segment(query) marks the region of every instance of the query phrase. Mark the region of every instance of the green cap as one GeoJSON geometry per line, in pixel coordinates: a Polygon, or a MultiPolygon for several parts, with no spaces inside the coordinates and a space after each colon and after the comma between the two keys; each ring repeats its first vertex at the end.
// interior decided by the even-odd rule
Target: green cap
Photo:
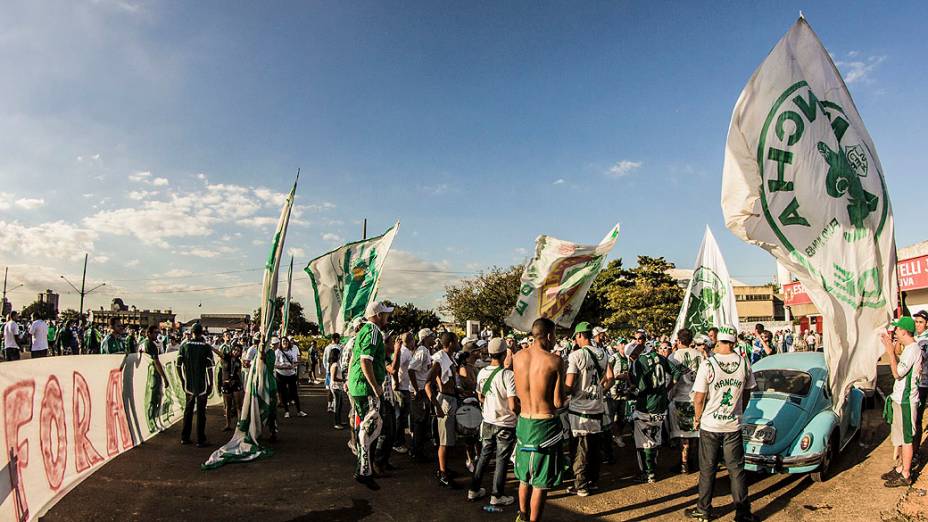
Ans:
{"type": "Polygon", "coordinates": [[[589,322],[582,322],[576,325],[574,332],[574,336],[580,333],[584,333],[591,332],[592,328],[589,322]]]}
{"type": "Polygon", "coordinates": [[[911,334],[915,334],[915,326],[914,319],[908,316],[904,316],[897,319],[891,323],[894,327],[900,328],[907,331],[911,334]]]}
{"type": "Polygon", "coordinates": [[[510,333],[511,334],[506,335],[506,339],[515,339],[515,338],[514,334],[510,333]]]}

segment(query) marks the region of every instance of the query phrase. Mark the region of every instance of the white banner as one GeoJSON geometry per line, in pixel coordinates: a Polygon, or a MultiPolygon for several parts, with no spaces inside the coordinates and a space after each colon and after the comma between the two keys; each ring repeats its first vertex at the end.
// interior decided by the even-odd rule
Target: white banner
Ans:
{"type": "Polygon", "coordinates": [[[737,236],[768,251],[802,282],[825,319],[824,344],[835,404],[840,406],[847,388],[855,383],[872,384],[876,376],[876,362],[882,351],[877,335],[887,324],[896,305],[895,254],[893,216],[881,166],[875,148],[843,80],[828,53],[803,17],[799,19],[754,73],[738,100],[732,115],[725,155],[721,204],[727,227],[737,236]]]}
{"type": "Polygon", "coordinates": [[[694,334],[705,334],[710,328],[715,327],[720,331],[735,334],[739,324],[736,302],[728,270],[711,230],[707,227],[696,260],[692,276],[689,282],[679,314],[671,337],[675,339],[678,331],[683,328],[689,328],[694,334]]]}
{"type": "Polygon", "coordinates": [[[620,226],[616,224],[597,246],[578,244],[543,235],[537,237],[534,257],[527,262],[521,280],[520,292],[514,308],[505,323],[520,331],[530,331],[532,323],[540,317],[549,318],[561,327],[570,328],[592,283],[603,267],[605,259],[617,241],[620,226]]]}
{"type": "MultiPolygon", "coordinates": [[[[152,402],[152,391],[155,375],[153,360],[147,355],[93,355],[63,356],[0,363],[0,388],[3,417],[3,453],[0,458],[0,520],[36,520],[73,488],[111,459],[143,442],[182,418],[185,395],[177,374],[176,363],[177,351],[159,356],[169,381],[164,387],[160,407],[152,402]]],[[[222,402],[214,386],[210,399],[211,404],[222,402]]]]}
{"type": "Polygon", "coordinates": [[[337,333],[345,335],[346,326],[353,320],[363,316],[370,301],[375,300],[383,267],[395,235],[399,228],[399,221],[381,236],[347,244],[335,250],[310,261],[305,270],[309,275],[314,292],[317,321],[322,335],[337,333]]]}

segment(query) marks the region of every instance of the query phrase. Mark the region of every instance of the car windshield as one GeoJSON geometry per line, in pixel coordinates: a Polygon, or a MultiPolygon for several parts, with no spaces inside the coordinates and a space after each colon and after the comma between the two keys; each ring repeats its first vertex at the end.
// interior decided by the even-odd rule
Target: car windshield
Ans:
{"type": "Polygon", "coordinates": [[[807,373],[801,371],[780,369],[758,370],[754,375],[757,385],[755,391],[763,393],[771,392],[778,393],[782,393],[799,396],[805,396],[809,393],[811,386],[811,376],[807,373]]]}

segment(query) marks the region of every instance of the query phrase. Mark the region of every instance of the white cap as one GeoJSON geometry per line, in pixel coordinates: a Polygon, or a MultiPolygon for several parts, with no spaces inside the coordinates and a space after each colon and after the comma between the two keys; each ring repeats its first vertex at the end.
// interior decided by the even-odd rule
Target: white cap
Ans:
{"type": "Polygon", "coordinates": [[[367,310],[366,317],[373,317],[382,313],[390,313],[394,311],[394,307],[387,306],[383,302],[379,301],[374,301],[368,304],[367,310]]]}
{"type": "Polygon", "coordinates": [[[276,345],[280,344],[280,338],[279,338],[275,336],[271,338],[271,345],[276,345]]]}
{"type": "Polygon", "coordinates": [[[481,349],[486,346],[487,346],[487,341],[482,339],[478,339],[475,344],[476,344],[477,349],[481,349]]]}
{"type": "Polygon", "coordinates": [[[425,338],[434,334],[434,333],[431,329],[427,328],[423,328],[418,331],[418,339],[421,343],[425,338]]]}
{"type": "Polygon", "coordinates": [[[720,331],[717,335],[718,341],[726,341],[732,343],[736,343],[736,338],[734,334],[720,331]]]}
{"type": "Polygon", "coordinates": [[[695,337],[694,341],[696,345],[706,345],[710,343],[711,341],[707,336],[700,334],[695,337]]]}
{"type": "Polygon", "coordinates": [[[529,345],[530,343],[529,339],[527,337],[522,339],[519,342],[520,345],[529,345]]]}
{"type": "Polygon", "coordinates": [[[594,337],[601,334],[606,333],[607,333],[607,329],[597,326],[592,329],[592,334],[594,337]]]}

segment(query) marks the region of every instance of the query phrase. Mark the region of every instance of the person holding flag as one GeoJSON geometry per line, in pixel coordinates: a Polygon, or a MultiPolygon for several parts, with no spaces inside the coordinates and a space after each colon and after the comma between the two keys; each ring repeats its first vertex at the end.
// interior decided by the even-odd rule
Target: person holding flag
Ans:
{"type": "Polygon", "coordinates": [[[886,487],[908,486],[912,484],[911,470],[914,451],[913,445],[917,406],[919,401],[917,384],[919,380],[922,363],[922,352],[914,336],[916,331],[915,321],[910,316],[897,319],[891,323],[894,330],[882,333],[881,338],[894,380],[892,393],[887,399],[884,410],[884,416],[891,425],[891,437],[894,448],[901,448],[901,463],[882,476],[886,487]],[[896,347],[902,347],[902,355],[897,357],[896,347]]]}
{"type": "Polygon", "coordinates": [[[348,378],[348,388],[354,408],[354,426],[357,432],[357,464],[353,479],[373,490],[380,490],[379,486],[374,480],[372,474],[372,446],[376,441],[382,427],[382,420],[380,416],[380,402],[383,398],[383,385],[386,375],[384,336],[382,330],[387,324],[390,314],[395,309],[375,300],[368,307],[367,315],[368,320],[361,328],[354,340],[348,378]]]}
{"type": "MultiPolygon", "coordinates": [[[[631,367],[632,384],[637,388],[635,407],[633,415],[634,425],[634,436],[638,457],[638,462],[642,473],[638,481],[650,483],[656,482],[657,455],[662,442],[662,429],[669,403],[668,392],[672,383],[672,373],[668,360],[646,345],[645,351],[635,360],[631,367]]],[[[640,344],[646,336],[643,332],[635,334],[635,341],[640,344]]]]}

